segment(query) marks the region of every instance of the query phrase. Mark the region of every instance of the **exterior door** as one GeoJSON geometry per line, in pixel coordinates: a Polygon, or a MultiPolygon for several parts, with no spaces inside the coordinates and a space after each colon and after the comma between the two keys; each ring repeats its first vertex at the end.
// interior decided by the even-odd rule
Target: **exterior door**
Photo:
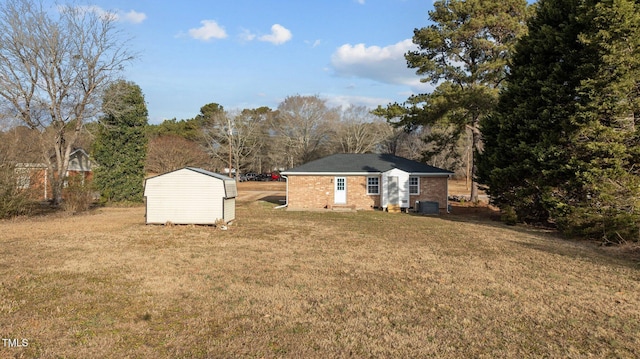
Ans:
{"type": "Polygon", "coordinates": [[[392,205],[400,205],[399,186],[399,181],[397,176],[390,176],[388,179],[388,195],[389,201],[388,203],[392,205]]]}
{"type": "Polygon", "coordinates": [[[346,198],[347,185],[346,178],[344,177],[336,177],[334,183],[335,183],[334,194],[334,203],[337,204],[346,204],[347,200],[346,202],[347,196],[346,198]]]}

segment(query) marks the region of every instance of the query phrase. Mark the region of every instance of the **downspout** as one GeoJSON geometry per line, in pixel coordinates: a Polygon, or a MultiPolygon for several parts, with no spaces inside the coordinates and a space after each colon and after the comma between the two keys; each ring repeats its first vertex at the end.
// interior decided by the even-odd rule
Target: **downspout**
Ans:
{"type": "Polygon", "coordinates": [[[286,208],[288,205],[288,196],[289,192],[288,187],[289,187],[288,182],[288,177],[286,176],[282,176],[281,174],[281,177],[285,179],[286,185],[286,191],[285,204],[278,206],[274,207],[274,209],[279,209],[286,208]]]}
{"type": "Polygon", "coordinates": [[[449,186],[449,181],[452,177],[452,175],[448,175],[448,177],[446,183],[446,199],[447,197],[446,204],[446,208],[447,214],[450,214],[449,196],[448,188],[449,186]]]}
{"type": "Polygon", "coordinates": [[[47,198],[48,196],[47,188],[48,184],[48,168],[45,168],[44,181],[44,201],[46,201],[49,199],[47,198]]]}

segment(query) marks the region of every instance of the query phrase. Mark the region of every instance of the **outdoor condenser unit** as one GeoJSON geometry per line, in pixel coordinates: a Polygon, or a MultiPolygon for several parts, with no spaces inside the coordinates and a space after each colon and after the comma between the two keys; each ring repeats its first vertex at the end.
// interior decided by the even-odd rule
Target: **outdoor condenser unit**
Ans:
{"type": "Polygon", "coordinates": [[[429,201],[417,201],[415,202],[415,206],[414,208],[415,212],[422,214],[431,214],[431,215],[435,214],[439,214],[439,202],[429,201]]]}

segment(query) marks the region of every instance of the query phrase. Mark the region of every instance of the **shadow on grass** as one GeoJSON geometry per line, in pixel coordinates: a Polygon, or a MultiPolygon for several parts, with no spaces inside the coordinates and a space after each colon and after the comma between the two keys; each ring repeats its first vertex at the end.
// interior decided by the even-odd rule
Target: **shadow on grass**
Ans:
{"type": "MultiPolygon", "coordinates": [[[[530,249],[540,251],[574,259],[582,259],[590,261],[596,261],[601,264],[608,265],[616,265],[630,268],[636,270],[640,270],[640,250],[624,246],[612,247],[604,247],[593,241],[569,239],[564,239],[559,236],[558,240],[563,241],[565,245],[559,245],[550,241],[543,241],[521,242],[519,244],[524,247],[530,249]]],[[[640,282],[640,275],[636,279],[640,282]]]]}
{"type": "MultiPolygon", "coordinates": [[[[438,217],[450,221],[462,223],[472,223],[498,229],[513,231],[539,240],[528,242],[517,242],[523,247],[572,258],[587,257],[594,259],[598,258],[610,264],[613,259],[617,264],[636,269],[640,269],[640,245],[603,246],[598,241],[567,237],[554,228],[522,224],[514,225],[507,225],[500,220],[500,211],[486,206],[453,206],[450,213],[438,217]]],[[[423,216],[419,214],[412,214],[418,216],[423,216]]]]}
{"type": "Polygon", "coordinates": [[[259,199],[261,201],[263,201],[278,205],[282,205],[286,203],[286,196],[275,196],[271,195],[273,196],[266,196],[259,199]]]}
{"type": "MultiPolygon", "coordinates": [[[[431,218],[436,218],[452,222],[462,226],[466,224],[479,225],[485,227],[487,232],[494,230],[511,231],[518,233],[520,237],[530,238],[532,241],[514,241],[520,246],[552,254],[560,255],[569,258],[589,258],[605,264],[615,264],[640,270],[640,246],[633,249],[626,249],[619,247],[605,247],[594,241],[566,237],[553,228],[521,224],[515,225],[508,225],[500,221],[500,214],[498,210],[485,206],[462,206],[453,204],[451,213],[439,215],[425,215],[411,212],[400,214],[404,216],[431,218]]],[[[284,204],[286,199],[285,195],[268,195],[257,200],[278,206],[284,204]]],[[[317,216],[319,212],[310,212],[317,216]]],[[[333,213],[331,210],[325,213],[333,213]]]]}

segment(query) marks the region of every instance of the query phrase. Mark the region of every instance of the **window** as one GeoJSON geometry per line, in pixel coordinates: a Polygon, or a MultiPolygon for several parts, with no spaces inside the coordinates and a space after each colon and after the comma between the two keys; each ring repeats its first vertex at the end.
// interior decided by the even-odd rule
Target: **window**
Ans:
{"type": "Polygon", "coordinates": [[[31,181],[29,170],[26,168],[16,168],[15,171],[16,174],[17,188],[22,189],[28,189],[30,186],[30,179],[31,181]]]}
{"type": "Polygon", "coordinates": [[[370,195],[377,195],[380,193],[379,190],[379,178],[377,177],[367,177],[367,194],[370,195]]]}
{"type": "Polygon", "coordinates": [[[412,195],[418,195],[419,193],[419,177],[413,176],[412,175],[409,179],[409,193],[412,195]]]}

